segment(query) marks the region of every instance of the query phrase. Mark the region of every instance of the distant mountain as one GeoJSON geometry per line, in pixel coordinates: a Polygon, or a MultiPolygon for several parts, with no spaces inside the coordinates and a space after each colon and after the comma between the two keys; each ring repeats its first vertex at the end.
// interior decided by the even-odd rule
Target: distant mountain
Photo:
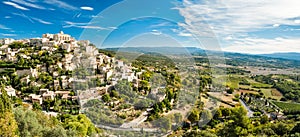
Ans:
{"type": "Polygon", "coordinates": [[[276,58],[280,58],[284,59],[295,60],[300,61],[300,53],[292,52],[288,52],[290,53],[280,53],[266,54],[259,54],[262,56],[276,58]]]}
{"type": "Polygon", "coordinates": [[[135,52],[148,53],[152,53],[169,54],[190,54],[199,52],[203,52],[205,51],[199,48],[193,47],[124,47],[126,48],[121,47],[119,48],[105,48],[108,50],[114,51],[119,52],[117,51],[130,52],[135,52]]]}
{"type": "Polygon", "coordinates": [[[292,52],[286,53],[282,53],[262,54],[248,54],[229,52],[222,52],[214,51],[204,50],[200,48],[194,47],[128,47],[122,48],[106,48],[107,50],[116,51],[123,51],[134,52],[149,53],[153,53],[158,52],[162,54],[164,53],[167,54],[184,54],[188,53],[193,55],[197,55],[197,54],[201,55],[205,55],[207,53],[212,53],[217,55],[218,54],[222,55],[222,54],[226,56],[230,55],[243,56],[250,56],[265,57],[269,58],[286,59],[291,60],[300,61],[300,53],[292,52]]]}
{"type": "Polygon", "coordinates": [[[106,48],[106,50],[109,50],[115,52],[121,51],[122,52],[135,52],[149,54],[153,54],[157,53],[162,54],[170,54],[185,55],[190,54],[194,56],[206,56],[208,52],[211,55],[220,56],[224,56],[227,64],[230,65],[237,66],[241,66],[245,65],[250,66],[264,67],[279,68],[300,68],[300,53],[285,53],[263,54],[256,54],[258,55],[249,54],[237,53],[229,52],[209,51],[194,47],[127,47],[123,48],[106,48]]]}

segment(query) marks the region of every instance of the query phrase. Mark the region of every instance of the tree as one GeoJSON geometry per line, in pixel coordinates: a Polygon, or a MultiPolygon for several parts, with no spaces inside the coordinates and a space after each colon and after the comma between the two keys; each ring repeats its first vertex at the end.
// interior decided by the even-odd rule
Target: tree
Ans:
{"type": "Polygon", "coordinates": [[[295,134],[296,133],[300,133],[300,122],[298,122],[293,128],[291,132],[291,133],[295,134]]]}
{"type": "Polygon", "coordinates": [[[72,130],[77,132],[77,136],[89,136],[97,132],[94,126],[90,120],[85,116],[87,115],[81,114],[75,116],[67,115],[67,117],[64,117],[63,122],[64,120],[64,124],[63,124],[66,129],[72,130]]]}
{"type": "Polygon", "coordinates": [[[240,126],[244,128],[249,128],[247,127],[250,123],[250,121],[248,117],[247,116],[247,111],[242,107],[235,107],[237,108],[233,108],[231,112],[230,119],[234,120],[235,124],[238,126],[240,126]]]}
{"type": "Polygon", "coordinates": [[[110,93],[110,96],[113,97],[118,98],[119,97],[119,93],[114,90],[113,89],[110,93]]]}
{"type": "Polygon", "coordinates": [[[20,108],[16,108],[14,112],[16,120],[18,124],[20,136],[24,137],[41,136],[42,136],[42,131],[44,127],[39,122],[38,117],[36,113],[30,110],[24,110],[24,108],[18,107],[20,108]]]}
{"type": "Polygon", "coordinates": [[[0,114],[0,136],[7,137],[12,137],[17,136],[18,130],[18,126],[16,121],[14,117],[14,114],[11,112],[5,112],[0,114]]]}
{"type": "Polygon", "coordinates": [[[234,91],[234,90],[231,86],[227,91],[228,94],[232,94],[234,91]]]}
{"type": "Polygon", "coordinates": [[[141,76],[141,79],[144,80],[149,81],[152,75],[153,74],[149,71],[145,71],[147,72],[143,72],[141,76]]]}
{"type": "Polygon", "coordinates": [[[8,137],[12,137],[17,135],[18,130],[18,126],[15,120],[14,115],[12,112],[12,108],[11,101],[7,94],[7,93],[4,89],[4,84],[3,86],[1,82],[1,87],[0,104],[0,136],[8,137]]]}
{"type": "Polygon", "coordinates": [[[24,58],[20,58],[18,61],[18,65],[23,66],[24,66],[25,61],[24,58]]]}
{"type": "Polygon", "coordinates": [[[47,110],[45,111],[49,111],[49,110],[51,106],[52,101],[48,99],[47,99],[43,101],[43,108],[47,110]]]}
{"type": "Polygon", "coordinates": [[[286,133],[290,133],[288,132],[293,128],[291,126],[282,122],[278,122],[280,123],[273,124],[271,127],[276,134],[282,136],[288,134],[286,133]]]}
{"type": "Polygon", "coordinates": [[[270,127],[266,125],[266,126],[259,127],[255,130],[258,130],[255,132],[259,132],[257,133],[262,134],[268,136],[275,136],[276,134],[270,127]]]}
{"type": "Polygon", "coordinates": [[[152,100],[144,99],[139,99],[134,105],[135,109],[144,109],[148,107],[149,107],[151,102],[150,101],[152,100]]]}
{"type": "Polygon", "coordinates": [[[102,96],[102,100],[105,102],[107,102],[111,99],[110,98],[109,94],[105,94],[102,96]]]}
{"type": "Polygon", "coordinates": [[[172,124],[170,119],[166,117],[161,117],[163,118],[160,118],[154,121],[156,126],[162,130],[162,132],[166,132],[171,129],[172,124]]]}
{"type": "Polygon", "coordinates": [[[216,137],[218,136],[208,131],[203,130],[205,131],[203,131],[193,130],[191,131],[184,134],[183,133],[183,137],[216,137]]]}
{"type": "MultiPolygon", "coordinates": [[[[250,128],[250,124],[251,126],[250,120],[247,116],[247,111],[242,107],[235,107],[230,110],[231,114],[228,121],[224,122],[224,126],[218,131],[218,134],[221,136],[229,137],[242,136],[246,136],[249,134],[248,131],[250,128]]],[[[224,112],[226,112],[225,110],[224,112]]],[[[224,113],[223,114],[224,116],[224,113]]]]}
{"type": "Polygon", "coordinates": [[[41,104],[39,104],[35,102],[34,104],[33,102],[33,110],[42,110],[42,107],[39,105],[41,104]]]}
{"type": "Polygon", "coordinates": [[[261,124],[265,124],[270,121],[269,120],[268,116],[264,114],[265,115],[261,116],[260,121],[261,124]]]}
{"type": "Polygon", "coordinates": [[[11,112],[12,108],[11,101],[9,98],[7,93],[4,89],[4,86],[1,82],[1,90],[0,94],[1,92],[0,99],[0,114],[3,113],[7,112],[11,112]]]}
{"type": "Polygon", "coordinates": [[[43,131],[44,132],[43,137],[68,137],[67,131],[69,130],[66,130],[61,126],[58,125],[52,128],[49,128],[43,131]]]}
{"type": "Polygon", "coordinates": [[[206,110],[203,110],[201,113],[201,119],[205,121],[210,121],[212,118],[213,117],[210,111],[206,110]]]}
{"type": "Polygon", "coordinates": [[[121,80],[115,85],[115,89],[118,93],[119,91],[119,94],[122,94],[132,98],[136,97],[136,94],[132,89],[129,82],[125,80],[121,80]]]}
{"type": "Polygon", "coordinates": [[[200,118],[199,114],[200,116],[200,114],[199,110],[195,109],[193,109],[188,117],[188,120],[193,123],[198,122],[200,118]]]}
{"type": "Polygon", "coordinates": [[[8,46],[13,49],[18,49],[26,47],[28,45],[24,45],[22,42],[18,42],[16,41],[12,43],[8,46]]]}
{"type": "Polygon", "coordinates": [[[140,82],[140,86],[142,90],[149,91],[150,90],[150,86],[148,81],[145,80],[141,80],[140,82]]]}
{"type": "Polygon", "coordinates": [[[61,112],[62,108],[61,103],[62,105],[62,101],[60,99],[56,99],[54,103],[54,110],[58,112],[61,112]]]}
{"type": "Polygon", "coordinates": [[[214,117],[214,119],[217,119],[222,117],[222,111],[223,110],[219,109],[214,110],[216,111],[214,117]]]}
{"type": "Polygon", "coordinates": [[[182,114],[180,113],[175,113],[174,116],[175,123],[183,122],[182,121],[182,114]]]}
{"type": "Polygon", "coordinates": [[[228,108],[222,108],[221,110],[222,114],[225,118],[231,115],[231,110],[228,108]]]}

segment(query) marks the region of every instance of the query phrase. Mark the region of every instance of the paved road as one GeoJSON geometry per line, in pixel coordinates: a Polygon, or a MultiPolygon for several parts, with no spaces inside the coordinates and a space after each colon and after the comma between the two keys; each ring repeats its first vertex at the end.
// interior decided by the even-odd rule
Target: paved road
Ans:
{"type": "Polygon", "coordinates": [[[246,104],[243,100],[239,99],[240,102],[245,109],[246,107],[247,113],[248,118],[249,117],[253,117],[253,113],[254,113],[246,104]]]}
{"type": "Polygon", "coordinates": [[[113,127],[102,125],[95,125],[99,128],[100,128],[108,130],[124,131],[129,131],[142,132],[140,131],[149,132],[160,132],[160,130],[156,128],[125,128],[117,127],[119,128],[113,127]]]}
{"type": "Polygon", "coordinates": [[[147,120],[147,115],[148,115],[147,111],[144,111],[139,117],[127,123],[122,124],[120,127],[123,128],[129,128],[136,127],[140,124],[146,120],[147,120]]]}

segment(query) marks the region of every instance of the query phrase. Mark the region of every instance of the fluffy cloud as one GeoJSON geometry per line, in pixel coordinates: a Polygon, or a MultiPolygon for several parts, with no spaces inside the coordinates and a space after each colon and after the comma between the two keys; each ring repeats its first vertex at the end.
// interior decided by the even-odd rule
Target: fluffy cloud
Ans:
{"type": "Polygon", "coordinates": [[[259,0],[243,1],[243,2],[235,0],[216,0],[200,2],[192,2],[188,0],[183,0],[183,7],[179,7],[180,14],[184,16],[186,24],[198,25],[202,25],[207,22],[208,24],[212,26],[214,31],[217,31],[217,33],[228,33],[230,34],[238,32],[245,32],[254,31],[262,28],[266,28],[274,24],[297,25],[294,18],[299,18],[300,14],[299,5],[300,5],[300,1],[296,0],[291,0],[287,2],[283,0],[263,1],[259,0]]]}
{"type": "Polygon", "coordinates": [[[300,38],[289,38],[289,36],[282,36],[286,39],[274,39],[262,37],[254,38],[248,35],[251,31],[255,35],[255,31],[260,31],[277,28],[284,25],[295,26],[300,26],[300,12],[299,8],[300,2],[299,0],[289,0],[291,1],[277,0],[268,1],[254,0],[241,1],[235,0],[206,0],[202,1],[188,0],[183,0],[183,4],[176,8],[185,19],[183,23],[178,23],[178,25],[183,27],[190,32],[199,37],[213,37],[217,36],[221,41],[223,46],[226,51],[243,52],[254,53],[263,52],[267,53],[284,51],[285,52],[298,50],[300,38]]]}

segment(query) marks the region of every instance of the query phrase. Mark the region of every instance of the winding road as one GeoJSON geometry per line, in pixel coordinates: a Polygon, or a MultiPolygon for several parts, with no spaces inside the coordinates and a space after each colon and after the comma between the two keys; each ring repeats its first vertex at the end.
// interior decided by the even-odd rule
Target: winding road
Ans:
{"type": "Polygon", "coordinates": [[[254,113],[246,104],[242,99],[239,99],[239,101],[242,105],[247,111],[247,116],[249,117],[253,117],[253,113],[254,113]]]}
{"type": "Polygon", "coordinates": [[[148,132],[155,132],[159,133],[160,131],[159,129],[155,128],[128,128],[116,127],[118,128],[102,125],[96,125],[96,127],[103,129],[109,130],[122,131],[132,131],[139,132],[143,131],[148,132]]]}

